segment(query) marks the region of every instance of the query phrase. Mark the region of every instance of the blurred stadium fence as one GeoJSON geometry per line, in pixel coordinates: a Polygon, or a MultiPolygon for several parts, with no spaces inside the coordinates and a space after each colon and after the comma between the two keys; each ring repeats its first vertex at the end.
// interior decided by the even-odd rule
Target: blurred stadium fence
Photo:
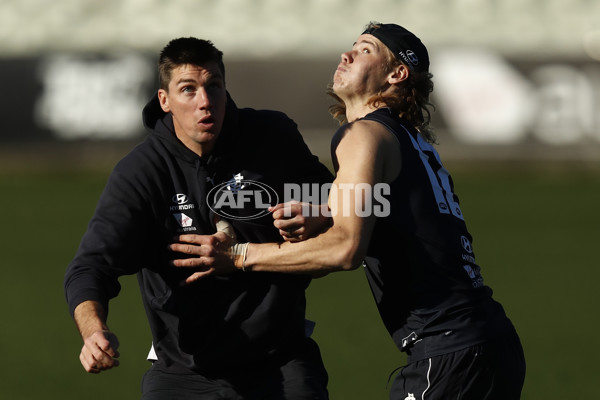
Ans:
{"type": "MultiPolygon", "coordinates": [[[[512,59],[481,47],[448,47],[431,51],[435,87],[433,101],[436,106],[433,124],[448,156],[464,158],[525,158],[597,160],[600,156],[600,63],[591,59],[575,58],[512,59]]],[[[155,57],[144,53],[87,54],[66,52],[49,55],[0,59],[0,74],[5,77],[3,109],[5,123],[0,138],[0,143],[67,142],[98,140],[103,141],[137,141],[144,135],[141,119],[141,110],[148,99],[155,94],[157,87],[155,57]]],[[[226,60],[228,88],[239,106],[280,109],[296,120],[307,140],[327,156],[327,143],[336,125],[326,112],[330,101],[324,93],[339,59],[334,55],[330,61],[304,60],[226,60]]]]}

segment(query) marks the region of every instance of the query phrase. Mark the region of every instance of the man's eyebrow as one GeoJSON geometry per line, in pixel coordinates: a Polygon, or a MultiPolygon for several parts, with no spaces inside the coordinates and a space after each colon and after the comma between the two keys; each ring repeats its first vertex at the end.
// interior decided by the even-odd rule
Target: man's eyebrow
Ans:
{"type": "MultiPolygon", "coordinates": [[[[223,78],[222,74],[218,73],[219,74],[208,74],[204,80],[207,81],[219,80],[223,80],[223,78]]],[[[181,78],[177,81],[178,85],[180,83],[195,83],[199,82],[196,79],[192,78],[181,78]]]]}
{"type": "Polygon", "coordinates": [[[182,78],[178,80],[177,83],[179,85],[183,83],[196,83],[196,81],[195,79],[187,78],[182,78]]]}
{"type": "MultiPolygon", "coordinates": [[[[220,71],[219,72],[212,74],[214,73],[208,73],[205,78],[207,78],[199,80],[202,82],[213,82],[216,80],[220,81],[224,81],[223,75],[222,75],[220,71]]],[[[199,84],[198,80],[194,78],[180,78],[180,79],[176,81],[176,85],[187,84],[199,84]]]]}
{"type": "Polygon", "coordinates": [[[361,39],[360,41],[356,42],[354,42],[353,46],[357,45],[358,44],[363,44],[361,43],[369,44],[375,47],[378,47],[376,42],[372,40],[368,39],[361,39]]]}

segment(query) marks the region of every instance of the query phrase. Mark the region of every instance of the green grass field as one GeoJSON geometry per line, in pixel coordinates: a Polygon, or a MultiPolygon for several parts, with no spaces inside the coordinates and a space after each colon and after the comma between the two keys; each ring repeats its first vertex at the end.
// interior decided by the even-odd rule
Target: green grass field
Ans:
{"type": "MultiPolygon", "coordinates": [[[[486,280],[505,307],[520,333],[529,365],[523,399],[595,398],[597,393],[595,361],[600,354],[596,332],[600,325],[600,317],[595,307],[600,303],[597,286],[600,275],[596,253],[600,244],[600,174],[597,170],[571,167],[546,168],[497,164],[496,165],[456,165],[453,176],[470,229],[475,238],[474,246],[486,280]]],[[[107,171],[73,169],[39,169],[0,171],[0,196],[2,273],[0,291],[3,307],[0,349],[0,399],[139,399],[140,380],[148,365],[145,358],[151,339],[141,304],[135,277],[124,277],[122,294],[111,305],[109,325],[121,340],[121,367],[99,375],[87,375],[81,367],[78,358],[81,342],[68,313],[62,290],[63,271],[73,255],[107,177],[107,171]]],[[[387,398],[387,378],[404,360],[385,332],[377,314],[362,272],[358,271],[334,274],[315,281],[308,291],[309,317],[317,322],[315,335],[330,373],[330,392],[332,400],[367,400],[387,398]]]]}

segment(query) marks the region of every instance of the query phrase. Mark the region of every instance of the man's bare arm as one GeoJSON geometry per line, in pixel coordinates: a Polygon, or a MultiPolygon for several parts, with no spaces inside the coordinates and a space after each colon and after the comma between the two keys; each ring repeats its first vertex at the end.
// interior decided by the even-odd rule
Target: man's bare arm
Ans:
{"type": "Polygon", "coordinates": [[[106,312],[103,306],[99,302],[93,301],[84,301],[77,306],[74,311],[74,319],[84,342],[79,358],[82,365],[87,372],[94,373],[98,373],[110,369],[119,365],[117,358],[119,354],[118,350],[119,344],[117,337],[109,329],[106,323],[106,312]]]}
{"type": "MultiPolygon", "coordinates": [[[[301,242],[249,244],[245,253],[244,270],[315,274],[354,269],[361,265],[366,253],[376,218],[372,213],[367,216],[358,215],[354,210],[363,209],[368,200],[365,194],[359,190],[359,185],[372,185],[379,183],[391,182],[399,173],[400,163],[399,149],[392,134],[380,124],[370,121],[361,121],[352,125],[340,140],[336,150],[336,160],[339,167],[331,190],[337,190],[337,195],[330,193],[329,205],[334,223],[322,233],[301,242]]],[[[232,262],[225,265],[217,261],[225,248],[217,235],[181,235],[179,244],[171,245],[172,250],[197,257],[176,260],[172,263],[177,267],[205,268],[205,270],[194,274],[187,282],[216,273],[232,272],[232,262]]]]}

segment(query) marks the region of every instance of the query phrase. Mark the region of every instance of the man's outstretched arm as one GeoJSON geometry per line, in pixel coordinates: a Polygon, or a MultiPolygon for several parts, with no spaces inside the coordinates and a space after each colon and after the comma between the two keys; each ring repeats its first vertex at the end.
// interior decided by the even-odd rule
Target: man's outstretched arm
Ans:
{"type": "MultiPolygon", "coordinates": [[[[373,204],[373,192],[365,189],[372,188],[378,183],[384,184],[393,181],[399,172],[400,164],[399,149],[392,134],[383,126],[373,121],[360,121],[344,132],[336,150],[336,160],[339,166],[329,197],[329,206],[333,221],[332,226],[321,233],[304,241],[293,243],[251,243],[243,248],[243,254],[232,254],[236,260],[235,267],[255,271],[261,271],[315,274],[354,269],[361,265],[366,253],[376,218],[372,212],[367,215],[358,211],[373,204]],[[240,258],[245,261],[240,265],[240,258]]],[[[214,235],[182,235],[179,242],[171,245],[173,251],[197,257],[173,260],[173,266],[204,269],[194,274],[188,279],[187,283],[211,274],[230,272],[234,269],[234,262],[223,263],[222,254],[233,249],[221,239],[221,232],[214,235]]]]}

